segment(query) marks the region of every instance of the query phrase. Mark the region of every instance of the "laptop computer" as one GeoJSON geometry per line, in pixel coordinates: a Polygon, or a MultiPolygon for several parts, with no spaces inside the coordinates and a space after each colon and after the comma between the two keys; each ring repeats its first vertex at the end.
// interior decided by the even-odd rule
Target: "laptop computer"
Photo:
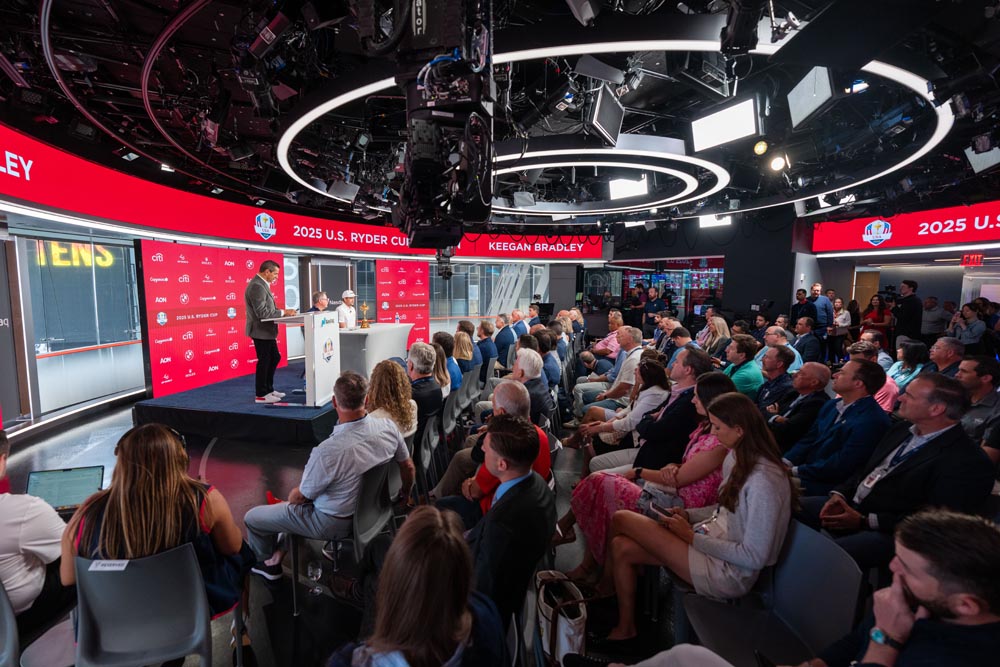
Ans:
{"type": "Polygon", "coordinates": [[[70,516],[88,497],[103,488],[104,466],[99,465],[56,470],[31,471],[28,476],[26,494],[41,498],[49,504],[63,517],[70,516]]]}

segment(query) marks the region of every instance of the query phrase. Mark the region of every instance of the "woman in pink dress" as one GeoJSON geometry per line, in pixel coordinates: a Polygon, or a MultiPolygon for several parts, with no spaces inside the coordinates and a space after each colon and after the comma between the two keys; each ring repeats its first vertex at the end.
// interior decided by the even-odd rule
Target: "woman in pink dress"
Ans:
{"type": "Polygon", "coordinates": [[[574,490],[571,502],[571,509],[558,523],[556,545],[575,540],[574,523],[578,523],[586,538],[588,547],[581,564],[567,574],[573,579],[588,579],[604,563],[607,543],[607,534],[613,514],[620,509],[639,511],[639,501],[644,488],[636,480],[641,478],[643,486],[651,484],[678,498],[685,508],[703,507],[716,503],[718,490],[721,480],[721,466],[727,451],[711,433],[704,406],[718,396],[736,390],[730,378],[719,372],[702,374],[696,382],[694,404],[702,421],[692,433],[680,465],[670,464],[659,470],[637,468],[623,475],[600,472],[593,473],[581,481],[574,490]]]}

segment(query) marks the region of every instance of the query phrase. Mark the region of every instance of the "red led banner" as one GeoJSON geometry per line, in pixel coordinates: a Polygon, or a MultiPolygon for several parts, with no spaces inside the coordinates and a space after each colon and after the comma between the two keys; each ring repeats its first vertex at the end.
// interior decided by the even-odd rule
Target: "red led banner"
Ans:
{"type": "MultiPolygon", "coordinates": [[[[282,257],[276,254],[143,240],[141,244],[142,265],[150,372],[154,397],[164,396],[255,372],[257,360],[252,341],[244,333],[245,319],[244,290],[263,261],[269,259],[282,263],[282,257]]],[[[280,277],[270,288],[280,309],[284,303],[284,280],[280,277]]],[[[278,344],[284,366],[287,355],[284,326],[278,326],[278,344]]]]}
{"type": "MultiPolygon", "coordinates": [[[[382,253],[433,256],[434,250],[409,248],[407,236],[397,229],[275,212],[257,207],[236,204],[159,185],[109,169],[56,149],[0,124],[0,195],[42,205],[54,209],[156,230],[259,244],[293,247],[304,247],[352,253],[382,253]]],[[[485,235],[465,235],[455,253],[457,257],[499,259],[566,260],[599,260],[602,256],[601,237],[567,236],[517,236],[485,235]]]]}
{"type": "Polygon", "coordinates": [[[1000,242],[1000,200],[963,207],[952,207],[904,214],[882,218],[861,218],[844,222],[821,222],[814,225],[812,249],[814,253],[845,251],[868,251],[943,245],[955,245],[1000,242]]]}
{"type": "Polygon", "coordinates": [[[407,350],[415,342],[429,342],[429,266],[427,262],[397,260],[377,260],[376,265],[376,284],[378,297],[377,310],[377,323],[413,323],[407,343],[407,350]]]}

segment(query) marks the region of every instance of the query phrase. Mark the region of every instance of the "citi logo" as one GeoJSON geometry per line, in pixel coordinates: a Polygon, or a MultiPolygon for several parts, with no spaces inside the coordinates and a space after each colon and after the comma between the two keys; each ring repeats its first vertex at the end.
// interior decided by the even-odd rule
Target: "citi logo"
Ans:
{"type": "Polygon", "coordinates": [[[235,301],[237,297],[235,292],[230,292],[226,294],[225,299],[228,301],[235,301]]]}
{"type": "Polygon", "coordinates": [[[155,253],[150,257],[150,261],[159,263],[164,261],[164,255],[161,253],[155,253]]]}
{"type": "Polygon", "coordinates": [[[181,283],[190,283],[190,278],[188,274],[183,274],[178,278],[178,282],[181,283]]]}
{"type": "Polygon", "coordinates": [[[195,337],[194,336],[192,331],[186,331],[182,336],[182,340],[191,340],[195,337]]]}
{"type": "Polygon", "coordinates": [[[239,344],[238,342],[234,342],[229,345],[228,350],[233,351],[235,351],[239,349],[239,344]]]}

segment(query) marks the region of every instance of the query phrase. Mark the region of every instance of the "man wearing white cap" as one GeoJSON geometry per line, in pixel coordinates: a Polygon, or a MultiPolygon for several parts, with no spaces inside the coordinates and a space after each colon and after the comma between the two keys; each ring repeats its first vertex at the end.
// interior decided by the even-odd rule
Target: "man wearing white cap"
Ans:
{"type": "Polygon", "coordinates": [[[349,289],[342,292],[342,303],[336,309],[339,324],[340,328],[352,329],[356,327],[356,311],[354,307],[355,299],[355,293],[349,289]]]}

